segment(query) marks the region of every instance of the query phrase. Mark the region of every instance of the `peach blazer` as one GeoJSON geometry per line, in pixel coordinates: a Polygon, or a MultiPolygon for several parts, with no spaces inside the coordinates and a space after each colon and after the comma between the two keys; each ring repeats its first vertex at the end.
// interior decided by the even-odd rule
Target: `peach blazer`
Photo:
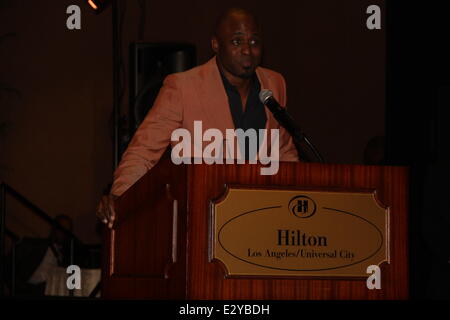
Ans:
{"type": "MultiPolygon", "coordinates": [[[[235,129],[226,92],[216,62],[216,56],[206,63],[188,71],[172,74],[166,77],[153,106],[135,133],[114,174],[114,182],[110,193],[119,196],[123,193],[157,163],[171,141],[171,133],[178,128],[186,128],[194,137],[194,120],[201,120],[203,131],[212,128],[219,129],[225,137],[225,129],[235,129]]],[[[285,81],[282,75],[266,68],[258,67],[256,73],[263,89],[270,89],[279,103],[284,106],[286,105],[286,88],[285,81]]],[[[269,110],[265,107],[267,116],[266,129],[279,129],[279,153],[280,161],[298,161],[297,152],[290,136],[277,122],[269,110]]]]}

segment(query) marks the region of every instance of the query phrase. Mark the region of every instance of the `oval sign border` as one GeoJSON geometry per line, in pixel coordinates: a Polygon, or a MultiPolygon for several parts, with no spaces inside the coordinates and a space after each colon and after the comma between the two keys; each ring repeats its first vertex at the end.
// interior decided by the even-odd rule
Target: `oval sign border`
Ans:
{"type": "MultiPolygon", "coordinates": [[[[277,208],[282,208],[281,204],[280,206],[276,206],[261,208],[245,212],[232,218],[222,225],[217,235],[217,240],[220,245],[222,249],[235,258],[246,263],[247,263],[268,269],[287,271],[307,271],[309,272],[314,271],[318,271],[335,270],[344,268],[358,264],[363,262],[371,258],[379,252],[382,247],[384,242],[383,235],[376,225],[366,219],[359,216],[353,213],[342,210],[324,207],[322,209],[328,210],[335,211],[335,213],[341,213],[351,215],[362,220],[363,220],[373,226],[379,234],[381,241],[379,246],[374,253],[367,257],[361,260],[354,262],[350,264],[336,267],[319,269],[293,269],[272,267],[259,264],[245,260],[237,256],[226,249],[223,245],[220,237],[223,229],[228,224],[234,220],[239,218],[245,215],[253,213],[259,211],[277,208]]],[[[216,258],[220,260],[217,256],[216,258]]]]}

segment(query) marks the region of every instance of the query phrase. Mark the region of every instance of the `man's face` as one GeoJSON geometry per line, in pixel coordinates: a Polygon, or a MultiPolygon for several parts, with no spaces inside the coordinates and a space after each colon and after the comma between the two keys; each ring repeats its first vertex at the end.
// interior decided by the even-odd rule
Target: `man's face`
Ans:
{"type": "Polygon", "coordinates": [[[246,79],[252,76],[256,68],[261,63],[262,47],[261,36],[257,24],[251,16],[243,14],[233,14],[224,20],[218,29],[217,34],[212,40],[212,47],[218,58],[219,63],[224,71],[229,73],[233,76],[246,79]]]}

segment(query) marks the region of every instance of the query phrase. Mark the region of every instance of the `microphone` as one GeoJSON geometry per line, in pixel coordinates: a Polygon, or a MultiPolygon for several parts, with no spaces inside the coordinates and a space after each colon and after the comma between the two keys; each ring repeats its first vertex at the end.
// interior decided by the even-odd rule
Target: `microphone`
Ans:
{"type": "Polygon", "coordinates": [[[277,100],[273,96],[273,91],[266,89],[260,90],[259,98],[262,103],[266,105],[280,125],[284,127],[292,137],[297,148],[299,155],[303,159],[309,162],[312,162],[311,157],[305,153],[305,148],[302,148],[299,146],[305,142],[307,147],[312,151],[318,162],[323,163],[324,161],[322,157],[315,147],[312,144],[302,131],[296,124],[292,117],[288,114],[285,108],[281,107],[277,100]]]}
{"type": "Polygon", "coordinates": [[[282,108],[273,96],[273,92],[272,91],[267,89],[263,89],[262,91],[261,89],[259,96],[260,100],[264,105],[268,106],[269,110],[274,114],[282,111],[283,108],[282,108]]]}
{"type": "Polygon", "coordinates": [[[273,97],[273,92],[269,90],[265,89],[263,89],[259,94],[259,100],[265,105],[269,107],[270,111],[272,111],[272,113],[281,111],[281,107],[277,100],[273,97]]]}

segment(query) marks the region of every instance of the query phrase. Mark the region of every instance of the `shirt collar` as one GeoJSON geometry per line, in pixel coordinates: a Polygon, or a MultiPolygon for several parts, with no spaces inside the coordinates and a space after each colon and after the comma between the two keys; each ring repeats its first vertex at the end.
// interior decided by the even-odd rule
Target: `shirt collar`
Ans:
{"type": "MultiPolygon", "coordinates": [[[[230,83],[219,67],[217,59],[216,60],[217,66],[223,82],[224,86],[226,90],[232,90],[237,91],[236,87],[230,83]]],[[[256,89],[258,90],[260,86],[258,78],[256,74],[256,72],[254,72],[251,78],[251,83],[250,88],[252,89],[256,89]]]]}

